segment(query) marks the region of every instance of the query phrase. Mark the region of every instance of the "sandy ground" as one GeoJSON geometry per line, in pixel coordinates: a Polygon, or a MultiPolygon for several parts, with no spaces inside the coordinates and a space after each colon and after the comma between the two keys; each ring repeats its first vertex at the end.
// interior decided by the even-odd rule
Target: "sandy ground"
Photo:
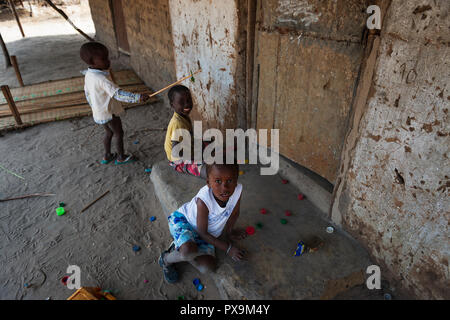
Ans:
{"type": "MultiPolygon", "coordinates": [[[[125,134],[125,148],[140,159],[135,163],[121,166],[99,164],[103,153],[103,130],[89,117],[40,125],[20,131],[9,132],[0,136],[0,165],[25,179],[19,178],[0,168],[0,199],[40,192],[50,192],[56,196],[0,202],[0,299],[66,299],[74,292],[60,283],[69,265],[76,265],[81,268],[81,286],[98,286],[113,293],[119,299],[177,299],[181,294],[187,299],[220,299],[212,279],[201,275],[189,264],[180,264],[181,281],[173,286],[165,283],[157,261],[160,254],[171,242],[166,220],[145,169],[165,158],[163,147],[165,132],[157,129],[165,128],[172,114],[167,106],[161,102],[128,110],[122,118],[125,134]],[[79,213],[85,206],[109,189],[107,195],[83,213],[79,213]],[[57,217],[55,210],[60,202],[65,202],[67,214],[57,217]],[[199,293],[191,282],[198,276],[206,288],[199,293]],[[141,251],[133,252],[133,245],[140,245],[141,251]],[[149,221],[150,216],[156,216],[156,222],[149,221]]],[[[44,14],[35,20],[22,19],[27,35],[42,19],[49,30],[62,32],[56,35],[37,32],[41,36],[15,40],[12,35],[7,44],[11,54],[18,55],[25,83],[29,84],[75,76],[85,67],[79,60],[78,47],[86,40],[78,34],[64,34],[62,27],[65,22],[59,19],[46,19],[44,14]]],[[[17,83],[12,69],[0,64],[0,82],[15,87],[17,83]]],[[[14,28],[15,21],[0,20],[0,31],[3,36],[5,28],[14,28]]],[[[126,68],[126,60],[113,61],[113,69],[126,68]]],[[[85,26],[81,23],[84,30],[89,30],[89,23],[85,26]]]]}

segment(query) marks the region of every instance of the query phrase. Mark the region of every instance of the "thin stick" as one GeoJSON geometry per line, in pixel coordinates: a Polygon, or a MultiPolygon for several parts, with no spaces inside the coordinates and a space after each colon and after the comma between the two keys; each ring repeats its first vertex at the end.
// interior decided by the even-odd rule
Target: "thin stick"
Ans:
{"type": "Polygon", "coordinates": [[[87,39],[90,41],[94,41],[94,39],[93,39],[86,34],[81,30],[74,25],[74,24],[64,12],[65,11],[60,10],[51,0],[43,0],[46,2],[61,15],[65,19],[69,22],[75,30],[76,30],[87,39]]]}
{"type": "Polygon", "coordinates": [[[21,24],[20,21],[19,17],[16,11],[15,6],[12,0],[10,0],[8,1],[11,9],[14,15],[20,30],[23,37],[25,37],[25,35],[21,24]]]}
{"type": "Polygon", "coordinates": [[[0,33],[0,44],[2,48],[3,53],[5,58],[5,63],[7,68],[12,66],[9,53],[7,49],[6,45],[0,33]]]}
{"type": "Polygon", "coordinates": [[[107,191],[102,195],[93,201],[84,208],[81,212],[82,213],[95,203],[102,198],[111,191],[109,191],[109,190],[107,191]]]}
{"type": "Polygon", "coordinates": [[[0,202],[3,202],[13,200],[23,199],[33,197],[42,197],[55,196],[55,194],[45,193],[35,193],[37,194],[33,194],[16,197],[3,199],[0,199],[0,202]]]}
{"type": "Polygon", "coordinates": [[[9,108],[10,108],[11,112],[14,117],[17,124],[17,125],[21,125],[23,124],[19,113],[16,106],[13,98],[10,91],[9,86],[5,85],[6,86],[1,86],[1,89],[6,100],[7,100],[9,108]]]}
{"type": "Polygon", "coordinates": [[[190,78],[194,75],[199,73],[203,70],[200,69],[194,73],[179,80],[154,93],[149,96],[150,97],[152,97],[174,86],[189,78],[190,78]]]}
{"type": "Polygon", "coordinates": [[[19,67],[16,56],[14,55],[13,54],[10,58],[16,74],[17,79],[21,87],[23,87],[25,86],[21,75],[19,67]]]}

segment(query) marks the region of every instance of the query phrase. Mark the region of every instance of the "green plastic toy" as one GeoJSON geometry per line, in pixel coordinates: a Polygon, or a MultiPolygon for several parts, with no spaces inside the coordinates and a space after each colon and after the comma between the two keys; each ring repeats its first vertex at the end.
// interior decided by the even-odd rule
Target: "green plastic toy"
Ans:
{"type": "Polygon", "coordinates": [[[64,215],[65,213],[65,209],[62,207],[58,207],[56,210],[57,215],[60,216],[64,215]]]}

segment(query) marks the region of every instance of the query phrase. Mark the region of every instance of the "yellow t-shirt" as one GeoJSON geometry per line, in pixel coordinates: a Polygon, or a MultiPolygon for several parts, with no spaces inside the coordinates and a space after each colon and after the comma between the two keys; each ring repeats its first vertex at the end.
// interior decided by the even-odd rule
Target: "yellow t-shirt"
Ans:
{"type": "Polygon", "coordinates": [[[182,138],[181,136],[177,138],[174,130],[180,129],[184,129],[188,130],[191,134],[191,140],[193,131],[192,126],[190,119],[184,118],[175,112],[169,123],[167,129],[164,147],[168,160],[173,162],[180,159],[172,157],[172,141],[176,141],[181,142],[182,138]]]}

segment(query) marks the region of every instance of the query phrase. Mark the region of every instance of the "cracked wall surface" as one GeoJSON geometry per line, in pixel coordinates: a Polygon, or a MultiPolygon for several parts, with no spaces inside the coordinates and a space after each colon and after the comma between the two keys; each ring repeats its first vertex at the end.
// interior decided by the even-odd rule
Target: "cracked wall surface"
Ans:
{"type": "Polygon", "coordinates": [[[379,50],[366,107],[357,131],[356,144],[350,154],[349,166],[344,178],[342,192],[337,194],[337,204],[332,213],[333,219],[364,243],[375,258],[393,278],[400,280],[403,286],[419,298],[436,299],[449,299],[449,273],[448,263],[449,251],[449,236],[450,202],[449,198],[450,176],[449,148],[450,144],[448,112],[450,101],[449,85],[450,73],[450,21],[449,17],[450,5],[448,1],[414,1],[392,1],[384,22],[379,50]]]}

